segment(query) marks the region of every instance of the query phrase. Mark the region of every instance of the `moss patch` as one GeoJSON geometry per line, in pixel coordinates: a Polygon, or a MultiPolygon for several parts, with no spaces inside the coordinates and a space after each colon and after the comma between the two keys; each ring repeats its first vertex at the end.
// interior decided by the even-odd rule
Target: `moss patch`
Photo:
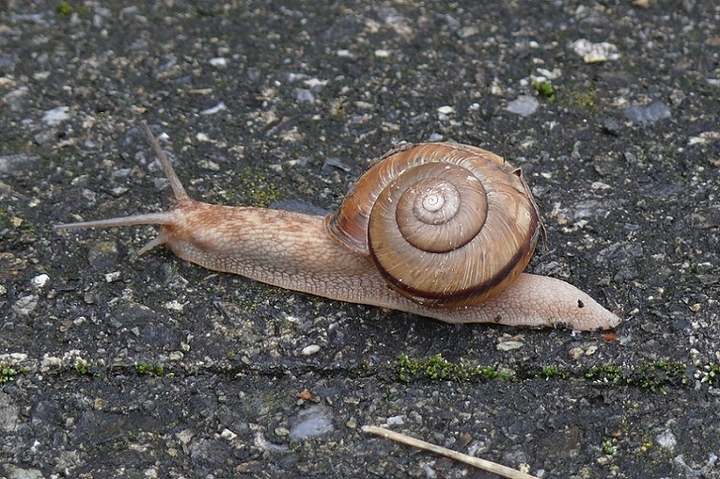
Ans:
{"type": "Polygon", "coordinates": [[[141,363],[136,363],[135,368],[137,375],[164,376],[165,372],[163,365],[154,365],[146,363],[140,362],[141,363]]]}
{"type": "Polygon", "coordinates": [[[405,354],[398,356],[395,368],[398,379],[403,382],[409,382],[416,379],[423,378],[431,380],[436,380],[462,382],[474,379],[493,379],[498,378],[507,380],[510,379],[509,375],[500,371],[494,366],[483,367],[451,362],[443,358],[441,354],[435,355],[427,359],[411,359],[405,354]]]}
{"type": "Polygon", "coordinates": [[[535,81],[533,84],[533,88],[542,96],[551,101],[555,101],[555,92],[551,81],[535,81]]]}
{"type": "Polygon", "coordinates": [[[11,365],[0,364],[0,385],[14,380],[15,377],[23,372],[22,369],[10,366],[11,365]]]}

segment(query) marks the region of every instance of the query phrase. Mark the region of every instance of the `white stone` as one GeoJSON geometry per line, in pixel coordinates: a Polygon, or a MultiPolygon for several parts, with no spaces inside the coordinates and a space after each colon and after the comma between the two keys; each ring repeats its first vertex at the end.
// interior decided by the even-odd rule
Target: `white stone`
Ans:
{"type": "Polygon", "coordinates": [[[314,344],[312,345],[307,346],[302,350],[302,354],[307,356],[312,355],[316,353],[321,349],[319,345],[314,344]]]}
{"type": "Polygon", "coordinates": [[[49,280],[49,275],[45,274],[41,274],[31,279],[31,281],[34,287],[39,288],[41,288],[45,286],[49,280]]]}
{"type": "Polygon", "coordinates": [[[45,123],[50,126],[55,126],[66,120],[70,118],[70,114],[68,113],[71,107],[65,106],[62,106],[46,111],[45,110],[42,120],[45,123]]]}

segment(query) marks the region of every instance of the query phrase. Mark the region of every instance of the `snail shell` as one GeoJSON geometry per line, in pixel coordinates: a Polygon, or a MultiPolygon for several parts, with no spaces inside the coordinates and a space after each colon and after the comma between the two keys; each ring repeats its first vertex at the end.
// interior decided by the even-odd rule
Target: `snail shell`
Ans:
{"type": "Polygon", "coordinates": [[[519,169],[512,168],[500,157],[487,151],[466,145],[443,143],[428,143],[419,145],[404,144],[384,156],[360,178],[346,197],[340,209],[327,216],[326,225],[331,235],[347,247],[371,258],[381,275],[395,290],[421,304],[444,307],[459,307],[472,305],[488,300],[502,291],[524,270],[532,256],[539,237],[540,223],[537,208],[519,169]]]}

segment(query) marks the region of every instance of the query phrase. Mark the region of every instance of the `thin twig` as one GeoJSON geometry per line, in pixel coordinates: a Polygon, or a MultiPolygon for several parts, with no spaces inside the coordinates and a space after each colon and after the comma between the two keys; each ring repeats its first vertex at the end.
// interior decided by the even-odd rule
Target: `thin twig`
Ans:
{"type": "Polygon", "coordinates": [[[489,461],[468,455],[414,438],[401,433],[374,426],[363,426],[362,431],[410,446],[425,450],[430,451],[475,467],[482,470],[490,472],[509,479],[540,479],[536,476],[530,475],[514,469],[489,461]]]}

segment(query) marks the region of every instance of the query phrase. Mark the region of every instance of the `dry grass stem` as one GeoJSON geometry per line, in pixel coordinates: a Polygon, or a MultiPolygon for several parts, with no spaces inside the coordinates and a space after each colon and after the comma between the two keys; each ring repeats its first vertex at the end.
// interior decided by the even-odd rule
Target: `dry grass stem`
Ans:
{"type": "Polygon", "coordinates": [[[512,479],[540,479],[535,476],[486,460],[475,457],[452,450],[408,436],[404,434],[374,426],[362,426],[363,432],[377,435],[390,440],[421,449],[433,452],[441,455],[464,463],[485,471],[491,472],[505,478],[512,479]]]}

